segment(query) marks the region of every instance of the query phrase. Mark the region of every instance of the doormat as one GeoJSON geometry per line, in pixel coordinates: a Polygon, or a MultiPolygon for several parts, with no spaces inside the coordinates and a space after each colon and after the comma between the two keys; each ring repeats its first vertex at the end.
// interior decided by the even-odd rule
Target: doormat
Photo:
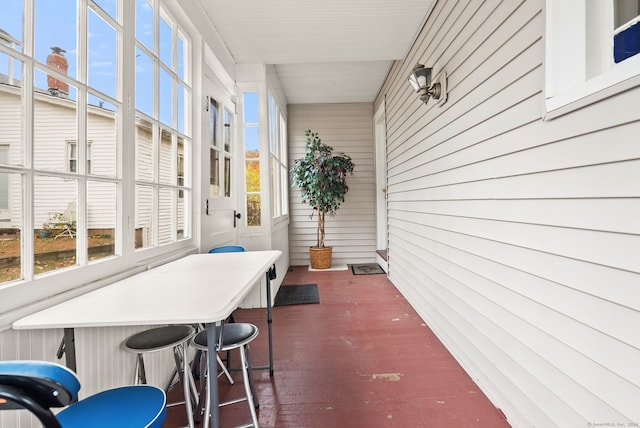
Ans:
{"type": "Polygon", "coordinates": [[[280,287],[276,296],[274,306],[280,306],[304,304],[319,304],[319,296],[317,284],[313,284],[285,285],[280,287]]]}
{"type": "Polygon", "coordinates": [[[384,270],[376,263],[371,264],[351,265],[352,273],[355,275],[360,275],[381,274],[385,274],[384,270]]]}

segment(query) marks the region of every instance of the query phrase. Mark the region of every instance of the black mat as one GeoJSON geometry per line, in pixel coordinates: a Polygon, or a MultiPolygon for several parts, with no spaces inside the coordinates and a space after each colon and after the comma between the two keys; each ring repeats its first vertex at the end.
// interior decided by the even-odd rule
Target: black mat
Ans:
{"type": "Polygon", "coordinates": [[[317,284],[302,284],[300,285],[283,285],[280,287],[276,296],[274,306],[296,305],[301,304],[319,304],[319,297],[317,284]]]}
{"type": "Polygon", "coordinates": [[[351,265],[352,273],[355,275],[360,275],[381,274],[385,274],[384,270],[376,263],[371,264],[351,265]]]}

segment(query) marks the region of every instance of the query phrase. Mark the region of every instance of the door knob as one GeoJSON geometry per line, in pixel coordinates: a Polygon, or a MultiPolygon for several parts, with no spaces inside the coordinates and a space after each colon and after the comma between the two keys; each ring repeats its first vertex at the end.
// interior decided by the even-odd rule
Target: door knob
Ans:
{"type": "Polygon", "coordinates": [[[236,220],[241,218],[241,213],[240,213],[235,210],[234,211],[234,229],[236,226],[236,220]]]}

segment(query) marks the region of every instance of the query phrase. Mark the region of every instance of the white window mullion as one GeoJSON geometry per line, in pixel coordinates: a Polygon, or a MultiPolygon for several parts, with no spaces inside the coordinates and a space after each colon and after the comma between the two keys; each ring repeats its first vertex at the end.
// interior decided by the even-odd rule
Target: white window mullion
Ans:
{"type": "Polygon", "coordinates": [[[123,106],[119,111],[118,117],[122,126],[118,127],[117,162],[119,166],[119,175],[122,179],[117,188],[117,197],[120,202],[117,207],[117,227],[120,232],[121,239],[116,241],[116,254],[121,254],[123,258],[131,260],[135,251],[135,185],[136,137],[135,84],[135,61],[125,61],[124,58],[135,58],[136,47],[135,36],[135,1],[129,0],[120,2],[121,12],[119,16],[123,26],[122,36],[118,39],[119,56],[118,70],[120,78],[117,84],[123,101],[123,106]],[[124,141],[133,142],[133,144],[123,144],[124,141]]]}
{"type": "Polygon", "coordinates": [[[34,27],[33,23],[34,7],[33,2],[26,1],[24,5],[23,53],[26,57],[23,62],[22,97],[23,121],[21,133],[23,142],[22,149],[23,162],[27,171],[22,177],[22,211],[21,234],[22,243],[21,254],[21,270],[25,281],[31,281],[34,277],[35,246],[33,229],[34,219],[34,177],[33,173],[34,157],[34,122],[33,118],[34,104],[34,63],[33,59],[34,41],[34,27]]]}

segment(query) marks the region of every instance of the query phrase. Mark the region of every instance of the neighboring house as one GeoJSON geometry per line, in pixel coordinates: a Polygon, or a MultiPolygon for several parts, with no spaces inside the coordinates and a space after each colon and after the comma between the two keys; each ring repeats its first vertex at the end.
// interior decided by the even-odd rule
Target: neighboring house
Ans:
{"type": "MultiPolygon", "coordinates": [[[[75,100],[42,90],[37,93],[34,102],[35,115],[37,122],[34,127],[34,149],[37,168],[44,170],[71,173],[77,172],[77,137],[76,122],[77,108],[75,100]]],[[[102,106],[88,105],[87,110],[88,171],[97,176],[115,176],[115,158],[116,154],[115,137],[115,112],[102,106]]],[[[0,80],[0,122],[3,131],[0,135],[0,156],[4,156],[8,164],[17,164],[21,162],[20,146],[16,142],[20,140],[21,126],[20,81],[14,81],[10,85],[6,76],[0,80]]],[[[76,181],[71,178],[57,181],[45,181],[36,186],[35,198],[34,229],[39,230],[56,221],[56,216],[63,215],[76,200],[78,191],[76,181]]],[[[87,221],[89,233],[113,233],[116,216],[116,197],[110,186],[94,181],[90,192],[91,202],[88,206],[87,221]]],[[[20,176],[3,174],[1,183],[6,207],[0,206],[0,219],[3,229],[20,229],[21,213],[20,176]]],[[[154,202],[144,191],[136,195],[139,201],[136,214],[137,246],[143,246],[150,237],[154,202]]],[[[138,118],[136,137],[136,157],[141,165],[150,165],[153,154],[152,137],[149,124],[138,118]]],[[[165,164],[172,161],[171,153],[170,136],[162,132],[159,157],[165,164]]],[[[158,201],[160,217],[168,217],[171,212],[170,203],[158,201]]],[[[159,238],[161,242],[169,238],[170,228],[164,223],[160,222],[159,238]]],[[[184,200],[178,203],[178,215],[180,219],[184,216],[184,200]]],[[[147,178],[153,173],[152,168],[142,169],[141,175],[147,178]]],[[[178,143],[178,157],[182,159],[182,144],[178,143]]]]}

